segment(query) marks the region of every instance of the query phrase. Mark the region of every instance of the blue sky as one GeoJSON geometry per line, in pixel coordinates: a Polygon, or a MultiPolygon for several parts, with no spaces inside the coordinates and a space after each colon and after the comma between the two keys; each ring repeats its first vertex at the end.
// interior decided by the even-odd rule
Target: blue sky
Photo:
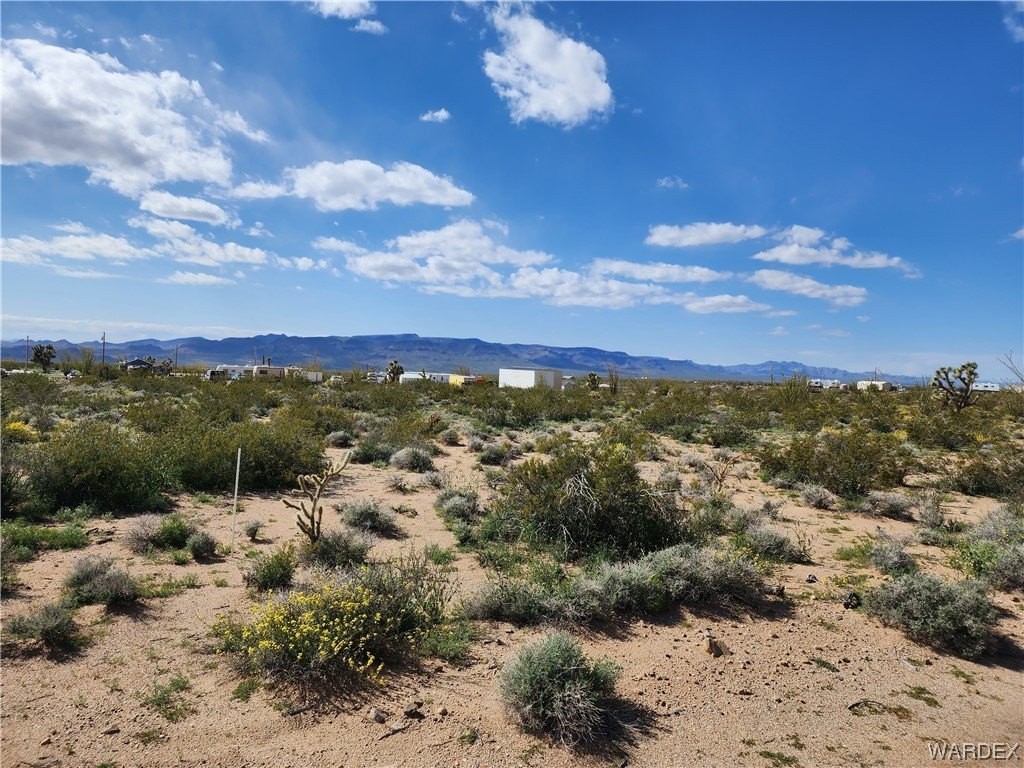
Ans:
{"type": "Polygon", "coordinates": [[[2,337],[129,340],[142,337],[404,333],[595,347],[725,364],[775,359],[915,375],[973,358],[990,379],[1006,375],[996,356],[1024,350],[1024,7],[1016,3],[567,3],[525,5],[466,3],[17,3],[3,3],[2,337]]]}

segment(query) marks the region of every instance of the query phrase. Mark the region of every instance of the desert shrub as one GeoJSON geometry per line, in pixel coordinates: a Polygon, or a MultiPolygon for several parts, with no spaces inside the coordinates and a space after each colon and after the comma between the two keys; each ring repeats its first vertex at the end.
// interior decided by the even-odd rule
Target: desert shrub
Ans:
{"type": "Polygon", "coordinates": [[[435,507],[445,521],[455,521],[472,522],[481,515],[477,493],[470,489],[451,487],[447,487],[440,492],[435,501],[435,507]]]}
{"type": "Polygon", "coordinates": [[[122,607],[137,603],[142,594],[142,588],[138,581],[125,571],[113,567],[113,560],[89,556],[76,561],[71,572],[63,582],[64,589],[69,598],[77,605],[101,604],[111,607],[117,606],[122,607]]]}
{"type": "Polygon", "coordinates": [[[555,633],[523,648],[512,662],[503,670],[500,683],[502,699],[526,730],[550,734],[569,747],[595,740],[603,733],[605,720],[608,716],[607,702],[613,693],[618,669],[612,662],[605,660],[593,662],[583,652],[578,643],[565,633],[555,633]]]}
{"type": "Polygon", "coordinates": [[[467,442],[467,449],[471,452],[478,453],[484,449],[487,444],[484,439],[476,435],[472,435],[467,442]]]}
{"type": "Polygon", "coordinates": [[[302,550],[302,559],[307,562],[331,569],[342,568],[363,563],[371,547],[371,542],[363,535],[338,530],[324,532],[315,543],[306,543],[302,550]]]}
{"type": "Polygon", "coordinates": [[[251,541],[255,542],[258,540],[260,532],[264,525],[263,520],[251,520],[244,525],[243,530],[246,535],[251,541]]]}
{"type": "Polygon", "coordinates": [[[915,641],[944,650],[949,650],[965,658],[976,658],[984,653],[989,640],[990,631],[996,620],[996,611],[988,600],[983,582],[968,580],[948,584],[933,574],[913,574],[902,576],[867,593],[864,600],[866,610],[887,625],[899,628],[915,641]]]}
{"type": "Polygon", "coordinates": [[[392,473],[388,475],[386,482],[388,489],[399,493],[406,494],[414,492],[417,489],[411,484],[406,477],[398,473],[392,473]]]}
{"type": "Polygon", "coordinates": [[[74,524],[60,527],[35,525],[17,519],[2,522],[3,536],[8,548],[5,553],[15,562],[23,562],[33,559],[43,550],[60,550],[64,551],[83,548],[89,544],[88,536],[82,525],[74,524]]]}
{"type": "Polygon", "coordinates": [[[0,519],[9,520],[21,513],[22,506],[30,499],[31,492],[28,480],[28,458],[24,446],[12,445],[2,442],[0,446],[0,519]]]}
{"type": "Polygon", "coordinates": [[[928,489],[919,493],[915,501],[918,511],[918,515],[921,523],[927,528],[937,529],[941,528],[945,525],[946,519],[941,507],[941,497],[939,493],[932,489],[928,489]]]}
{"type": "Polygon", "coordinates": [[[447,547],[443,547],[435,543],[430,543],[424,546],[423,551],[424,557],[432,564],[438,566],[446,566],[450,565],[456,560],[457,556],[456,552],[452,549],[447,547]]]}
{"type": "Polygon", "coordinates": [[[365,531],[392,538],[398,537],[402,532],[394,514],[382,508],[376,501],[363,500],[349,503],[340,508],[342,518],[346,524],[365,531]]]}
{"type": "Polygon", "coordinates": [[[503,466],[513,459],[520,455],[519,449],[510,443],[505,442],[497,444],[488,444],[481,449],[478,454],[478,460],[482,465],[489,466],[503,466]]]}
{"type": "Polygon", "coordinates": [[[445,472],[437,471],[431,471],[424,473],[423,480],[424,485],[440,490],[446,487],[449,482],[449,477],[445,472]]]}
{"type": "Polygon", "coordinates": [[[1002,549],[997,559],[991,566],[987,574],[987,579],[995,588],[1003,590],[1019,590],[1024,589],[1024,543],[1019,543],[1002,549]]]}
{"type": "Polygon", "coordinates": [[[659,548],[679,540],[680,532],[672,496],[659,493],[641,478],[632,453],[621,444],[584,445],[580,444],[548,460],[530,459],[509,471],[508,480],[500,489],[494,507],[516,521],[525,540],[555,548],[562,557],[574,559],[600,548],[606,548],[626,557],[659,548]]]}
{"type": "Polygon", "coordinates": [[[400,469],[422,473],[433,470],[434,468],[433,460],[428,452],[420,448],[414,447],[406,447],[393,454],[390,458],[390,462],[391,466],[400,469]]]}
{"type": "Polygon", "coordinates": [[[911,517],[910,512],[913,502],[911,498],[899,493],[879,491],[871,491],[861,506],[862,511],[870,514],[897,519],[907,519],[911,517]]]}
{"type": "Polygon", "coordinates": [[[554,454],[562,450],[573,443],[573,441],[568,432],[559,431],[551,434],[541,434],[534,442],[534,447],[536,452],[544,454],[554,454]]]}
{"type": "Polygon", "coordinates": [[[452,427],[440,433],[439,438],[443,444],[452,447],[460,445],[460,436],[458,431],[452,427]]]}
{"type": "Polygon", "coordinates": [[[50,511],[92,502],[99,511],[130,512],[161,507],[164,503],[160,493],[168,484],[168,476],[160,459],[157,443],[149,436],[137,435],[129,430],[99,422],[86,422],[56,429],[49,441],[40,444],[29,462],[29,486],[32,493],[50,511]]]}
{"type": "Polygon", "coordinates": [[[125,534],[126,545],[134,552],[140,553],[157,550],[179,550],[185,548],[190,537],[197,532],[196,526],[177,513],[163,516],[155,515],[143,515],[132,522],[125,534]]]}
{"type": "Polygon", "coordinates": [[[342,677],[379,680],[386,661],[412,653],[423,635],[442,623],[451,588],[447,578],[421,558],[413,555],[385,563],[337,574],[284,594],[256,609],[253,621],[244,627],[222,622],[217,628],[226,648],[240,653],[246,667],[287,682],[309,682],[342,677]]]}
{"type": "Polygon", "coordinates": [[[977,526],[954,544],[954,552],[951,558],[951,564],[971,577],[988,580],[993,586],[1002,589],[1013,589],[1024,586],[1024,570],[1015,570],[1016,566],[1024,562],[1024,514],[1019,506],[1006,504],[986,515],[977,526]]]}
{"type": "Polygon", "coordinates": [[[7,595],[18,583],[17,577],[18,569],[16,560],[12,556],[12,551],[8,537],[0,529],[0,595],[7,595]]]}
{"type": "Polygon", "coordinates": [[[871,490],[887,488],[901,484],[913,465],[910,454],[895,435],[873,433],[859,426],[845,431],[825,430],[815,436],[795,437],[785,449],[770,445],[761,449],[758,456],[765,474],[770,477],[784,476],[797,482],[821,485],[830,491],[846,498],[861,496],[871,490]]]}
{"type": "Polygon", "coordinates": [[[298,562],[293,547],[290,543],[282,546],[272,553],[259,555],[243,575],[243,581],[247,586],[260,591],[268,591],[286,588],[291,585],[298,562]]]}
{"type": "Polygon", "coordinates": [[[735,507],[725,496],[718,494],[707,494],[700,491],[697,495],[689,496],[692,507],[683,517],[681,525],[681,539],[692,544],[701,544],[709,542],[714,537],[727,532],[735,521],[733,514],[735,507]]]}
{"type": "Polygon", "coordinates": [[[1017,499],[1024,497],[1024,456],[1020,450],[1009,446],[1001,446],[999,450],[980,451],[973,454],[953,470],[947,480],[947,484],[950,489],[970,495],[1017,499]]]}
{"type": "Polygon", "coordinates": [[[79,647],[84,641],[81,631],[74,619],[74,608],[64,602],[47,603],[39,609],[25,616],[19,616],[5,620],[3,628],[4,635],[10,639],[18,641],[37,641],[50,651],[68,651],[79,647]]]}
{"type": "Polygon", "coordinates": [[[397,449],[391,444],[386,442],[378,435],[368,435],[361,440],[352,451],[351,462],[358,464],[372,464],[378,461],[388,462],[397,449]]]}
{"type": "Polygon", "coordinates": [[[336,448],[348,448],[353,445],[354,439],[350,432],[346,430],[340,430],[329,433],[326,438],[326,441],[329,446],[336,448]]]}
{"type": "Polygon", "coordinates": [[[738,546],[749,549],[753,554],[768,561],[784,563],[810,563],[810,556],[806,542],[795,542],[783,533],[768,527],[757,526],[735,536],[738,546]]]}
{"type": "Polygon", "coordinates": [[[751,433],[746,427],[730,419],[725,419],[708,425],[703,431],[703,438],[705,442],[715,447],[735,447],[744,445],[751,441],[751,433]]]}
{"type": "Polygon", "coordinates": [[[503,621],[519,624],[534,624],[561,614],[557,601],[548,589],[541,585],[526,579],[499,578],[468,598],[465,604],[465,611],[470,618],[503,621]]]}
{"type": "Polygon", "coordinates": [[[913,556],[906,552],[903,545],[899,542],[889,539],[873,546],[869,558],[871,565],[889,576],[898,576],[915,573],[918,569],[917,563],[913,556]]]}
{"type": "Polygon", "coordinates": [[[212,535],[204,531],[199,531],[190,535],[186,541],[185,547],[195,560],[201,560],[208,559],[216,555],[217,545],[217,541],[212,535]]]}

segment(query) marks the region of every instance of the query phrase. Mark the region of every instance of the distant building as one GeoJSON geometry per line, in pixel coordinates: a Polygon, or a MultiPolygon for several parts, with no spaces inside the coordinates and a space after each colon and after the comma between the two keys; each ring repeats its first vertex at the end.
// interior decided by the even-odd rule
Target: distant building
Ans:
{"type": "Polygon", "coordinates": [[[862,391],[875,389],[873,390],[888,391],[893,389],[892,385],[888,382],[871,380],[872,381],[857,381],[857,389],[862,391]]]}
{"type": "Polygon", "coordinates": [[[839,380],[810,379],[808,382],[808,388],[813,389],[839,389],[841,384],[839,380]]]}
{"type": "Polygon", "coordinates": [[[1001,390],[1001,386],[997,383],[989,382],[979,382],[974,384],[974,390],[981,392],[997,392],[1001,390]]]}
{"type": "Polygon", "coordinates": [[[136,358],[124,362],[123,365],[124,369],[128,371],[137,370],[151,370],[153,367],[153,362],[140,358],[136,358]]]}
{"type": "Polygon", "coordinates": [[[308,371],[304,369],[293,366],[285,368],[285,376],[292,377],[304,378],[309,381],[315,383],[323,383],[323,373],[320,371],[308,371]]]}
{"type": "Polygon", "coordinates": [[[285,378],[287,369],[282,366],[260,365],[254,365],[252,368],[252,376],[257,379],[281,379],[285,378]]]}
{"type": "Polygon", "coordinates": [[[502,368],[499,372],[499,387],[528,388],[543,386],[560,389],[562,385],[562,371],[555,369],[536,369],[502,368]]]}
{"type": "Polygon", "coordinates": [[[434,372],[428,372],[423,371],[411,373],[402,373],[399,379],[399,383],[408,383],[427,380],[437,383],[448,384],[455,386],[462,386],[475,383],[478,380],[476,376],[465,374],[434,372]]]}

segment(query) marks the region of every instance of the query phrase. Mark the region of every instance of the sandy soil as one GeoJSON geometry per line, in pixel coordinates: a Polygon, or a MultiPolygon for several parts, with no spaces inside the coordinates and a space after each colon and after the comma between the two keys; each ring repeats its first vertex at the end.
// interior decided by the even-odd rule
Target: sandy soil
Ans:
{"type": "MultiPolygon", "coordinates": [[[[93,643],[67,660],[8,653],[2,663],[2,766],[645,766],[921,766],[930,764],[928,741],[1014,743],[1024,737],[1024,615],[1020,596],[996,595],[1005,652],[975,664],[920,647],[858,612],[845,610],[837,598],[844,590],[829,579],[863,572],[835,559],[835,550],[880,527],[895,536],[910,536],[912,523],[814,510],[755,479],[750,465],[728,484],[737,504],[758,506],[766,497],[785,501],[777,527],[810,537],[815,564],[779,568],[774,578],[794,600],[773,615],[712,616],[685,611],[578,634],[588,653],[613,659],[623,668],[617,688],[638,728],[613,754],[572,754],[560,746],[520,733],[499,702],[497,676],[518,649],[544,631],[488,623],[465,666],[426,661],[419,669],[388,676],[386,687],[339,694],[327,703],[300,712],[302,702],[259,689],[247,703],[231,697],[239,681],[227,659],[209,652],[208,630],[220,614],[244,614],[253,603],[241,580],[248,550],[269,551],[295,534],[294,515],[274,496],[243,498],[233,553],[214,562],[179,566],[166,559],[132,556],[120,540],[131,519],[92,522],[94,543],[84,552],[115,558],[133,574],[163,579],[195,574],[201,586],[170,598],[148,600],[141,613],[108,615],[100,606],[80,609],[77,620],[93,634],[93,643]],[[169,722],[142,702],[154,685],[180,673],[191,681],[181,697],[193,710],[179,722],[169,722]],[[266,533],[252,546],[241,531],[245,521],[266,520],[266,533]],[[707,628],[732,652],[715,659],[704,650],[707,628]],[[405,720],[402,709],[410,700],[423,700],[424,720],[405,720]],[[863,699],[881,703],[872,713],[849,706],[863,699]],[[370,707],[387,715],[383,725],[368,718],[370,707]]],[[[454,547],[454,540],[433,511],[433,489],[401,494],[387,489],[388,469],[352,465],[328,502],[367,497],[416,511],[398,518],[407,537],[377,542],[374,557],[432,543],[454,547]]],[[[4,618],[24,613],[53,598],[80,552],[48,553],[20,570],[21,588],[3,603],[4,618]]],[[[224,543],[231,539],[230,497],[201,505],[184,496],[177,505],[224,543]]],[[[483,476],[463,447],[438,460],[440,468],[486,492],[483,476]]],[[[460,553],[456,565],[461,592],[476,590],[486,577],[473,555],[460,553]]],[[[945,508],[954,519],[973,520],[996,505],[991,500],[959,498],[945,508]]],[[[951,576],[941,550],[917,545],[910,549],[928,569],[951,576]]],[[[644,464],[648,477],[702,448],[674,446],[666,461],[644,464]]],[[[324,525],[341,525],[328,506],[324,525]]]]}

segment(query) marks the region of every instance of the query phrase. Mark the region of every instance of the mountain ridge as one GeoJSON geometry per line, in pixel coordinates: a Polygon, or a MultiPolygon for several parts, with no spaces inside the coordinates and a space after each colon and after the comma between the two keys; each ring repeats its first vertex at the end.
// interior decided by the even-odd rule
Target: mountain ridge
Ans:
{"type": "MultiPolygon", "coordinates": [[[[149,338],[117,343],[107,342],[107,360],[150,356],[160,359],[177,357],[178,364],[248,364],[268,358],[278,364],[308,365],[315,357],[325,368],[347,370],[355,367],[384,369],[391,359],[398,359],[406,370],[448,370],[463,366],[477,373],[496,373],[500,367],[554,367],[569,375],[594,371],[604,376],[610,365],[622,375],[656,378],[756,381],[802,376],[849,381],[875,377],[902,384],[918,384],[926,377],[867,372],[853,372],[836,367],[807,365],[796,361],[765,361],[753,364],[719,365],[701,364],[689,359],[677,360],[659,356],[636,355],[589,346],[561,347],[551,345],[489,342],[478,338],[425,337],[410,333],[347,336],[291,336],[284,334],[269,334],[213,340],[197,336],[164,340],[149,338]]],[[[74,353],[78,348],[89,347],[99,356],[102,342],[96,340],[76,342],[60,340],[33,340],[29,344],[52,343],[58,353],[74,353]]],[[[2,340],[3,359],[24,359],[25,340],[2,340]]]]}

